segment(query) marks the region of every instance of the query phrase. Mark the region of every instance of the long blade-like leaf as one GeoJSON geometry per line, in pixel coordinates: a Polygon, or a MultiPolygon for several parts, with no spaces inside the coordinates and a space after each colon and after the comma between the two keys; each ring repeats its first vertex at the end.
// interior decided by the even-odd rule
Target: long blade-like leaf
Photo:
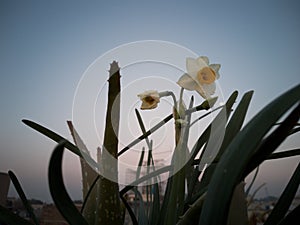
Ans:
{"type": "MultiPolygon", "coordinates": [[[[246,167],[254,152],[256,150],[262,139],[271,128],[276,121],[300,99],[300,84],[285,93],[276,99],[255,116],[237,135],[227,148],[226,152],[218,163],[208,188],[207,196],[201,214],[199,224],[202,225],[217,225],[225,223],[227,220],[229,206],[235,185],[241,180],[245,171],[246,167]]],[[[298,118],[293,118],[294,122],[298,122],[298,118]]]]}
{"type": "Polygon", "coordinates": [[[284,151],[280,152],[277,152],[272,154],[267,158],[268,160],[277,159],[285,158],[289,157],[298,156],[300,155],[300,149],[293,149],[291,150],[284,151]]]}
{"type": "Polygon", "coordinates": [[[140,176],[142,166],[144,158],[145,150],[144,146],[142,149],[142,150],[138,165],[136,174],[136,178],[137,180],[140,176]]]}
{"type": "MultiPolygon", "coordinates": [[[[212,124],[215,124],[215,127],[218,122],[219,121],[224,119],[224,113],[226,117],[226,120],[229,116],[232,110],[232,108],[235,102],[238,95],[238,91],[234,91],[228,99],[224,107],[221,112],[219,112],[212,122],[205,130],[198,139],[192,149],[190,158],[186,165],[186,168],[190,168],[193,164],[194,165],[200,164],[200,161],[203,161],[203,157],[204,154],[207,149],[208,148],[204,148],[199,159],[195,160],[195,158],[203,146],[204,146],[208,139],[209,139],[212,127],[212,124]],[[225,112],[223,111],[226,110],[225,112]]],[[[196,194],[197,191],[199,193],[195,195],[197,195],[207,186],[205,183],[200,185],[196,185],[200,182],[195,182],[193,187],[188,187],[189,190],[193,190],[196,194]]],[[[192,193],[189,193],[189,198],[186,199],[189,200],[185,203],[187,204],[191,204],[189,201],[191,200],[190,195],[191,197],[192,193]]],[[[188,181],[188,185],[191,183],[189,179],[188,181]]],[[[204,159],[207,163],[209,160],[204,159]]],[[[207,167],[210,168],[211,166],[207,167]]]]}
{"type": "Polygon", "coordinates": [[[287,185],[284,191],[280,197],[274,208],[268,218],[264,225],[271,225],[278,224],[278,221],[282,220],[287,212],[294,198],[299,186],[300,180],[300,163],[299,163],[293,175],[287,185]]]}
{"type": "MultiPolygon", "coordinates": [[[[96,171],[89,164],[84,158],[79,158],[81,167],[82,183],[82,189],[83,197],[84,201],[82,206],[81,211],[82,214],[89,224],[94,224],[95,222],[95,215],[94,211],[97,206],[97,202],[96,199],[98,199],[96,189],[94,189],[95,184],[94,181],[98,182],[100,180],[95,178],[98,176],[98,175],[96,171]]],[[[88,148],[86,146],[73,125],[72,121],[67,121],[67,123],[75,144],[80,149],[88,155],[90,155],[88,148]]]]}
{"type": "Polygon", "coordinates": [[[253,95],[253,91],[248,91],[250,92],[245,93],[242,98],[240,102],[232,115],[226,127],[226,131],[222,145],[218,153],[217,157],[217,161],[218,161],[230,143],[234,138],[236,135],[240,130],[244,122],[249,105],[253,95]]]}
{"type": "Polygon", "coordinates": [[[63,181],[62,172],[62,160],[65,142],[60,142],[54,150],[51,157],[49,165],[48,176],[50,192],[52,196],[54,202],[57,208],[70,225],[75,225],[89,225],[88,224],[73,203],[67,192],[63,181]]]}
{"type": "Polygon", "coordinates": [[[132,221],[132,224],[134,225],[138,225],[138,222],[133,211],[132,210],[126,199],[122,196],[120,196],[121,199],[128,212],[130,217],[132,221]]]}
{"type": "Polygon", "coordinates": [[[81,157],[82,155],[80,151],[77,146],[76,146],[61,136],[45,127],[34,122],[26,119],[23,119],[22,122],[28,126],[39,132],[44,135],[58,143],[62,141],[65,141],[65,147],[77,155],[81,157]]]}
{"type": "MultiPolygon", "coordinates": [[[[187,163],[187,167],[189,167],[192,165],[195,158],[198,154],[200,150],[207,141],[210,135],[211,131],[212,125],[209,125],[201,135],[196,142],[191,151],[191,154],[189,162],[187,163]]],[[[226,115],[227,119],[229,117],[232,107],[238,95],[238,92],[236,91],[231,94],[231,95],[228,99],[225,105],[226,115]]],[[[224,117],[223,116],[224,112],[222,111],[218,113],[218,114],[214,119],[211,124],[216,124],[218,120],[219,120],[224,117]]],[[[199,162],[200,164],[200,160],[201,160],[200,158],[199,162]]],[[[203,151],[202,156],[204,153],[203,151]]]]}
{"type": "MultiPolygon", "coordinates": [[[[146,130],[141,116],[138,110],[136,108],[135,110],[136,116],[138,120],[138,122],[142,131],[143,135],[147,134],[146,133],[146,130]]],[[[150,149],[150,141],[148,137],[149,136],[145,137],[145,140],[149,149],[150,149]]]]}
{"type": "Polygon", "coordinates": [[[206,196],[206,191],[202,193],[193,204],[189,205],[189,207],[186,211],[184,215],[180,217],[178,222],[177,225],[191,225],[196,223],[196,222],[199,218],[199,214],[201,211],[203,204],[204,201],[206,196]]]}
{"type": "Polygon", "coordinates": [[[32,225],[32,223],[15,214],[10,210],[9,210],[4,207],[0,205],[0,222],[5,224],[14,225],[32,225]]]}
{"type": "Polygon", "coordinates": [[[152,225],[156,225],[158,223],[160,208],[160,200],[159,191],[159,187],[158,183],[156,183],[152,185],[153,190],[150,191],[153,191],[153,199],[151,208],[149,217],[150,223],[152,225]]]}
{"type": "MultiPolygon", "coordinates": [[[[189,133],[189,127],[191,119],[191,114],[187,114],[186,119],[187,125],[183,127],[174,127],[179,134],[179,138],[180,139],[176,140],[177,145],[174,151],[172,158],[172,164],[174,167],[174,171],[172,171],[173,178],[172,183],[170,186],[170,194],[165,197],[167,201],[167,209],[164,216],[161,216],[164,224],[175,224],[183,213],[184,205],[185,183],[185,167],[182,167],[186,162],[188,154],[189,154],[187,145],[188,141],[189,133]]],[[[189,109],[191,109],[193,105],[194,100],[192,96],[189,106],[189,109]]]]}
{"type": "MultiPolygon", "coordinates": [[[[290,150],[289,150],[273,153],[266,158],[266,160],[268,160],[281,159],[290,157],[299,156],[300,154],[300,149],[292,149],[290,150]]],[[[197,159],[193,161],[192,165],[198,165],[200,161],[201,160],[197,159]]]]}
{"type": "Polygon", "coordinates": [[[126,186],[120,191],[120,195],[124,195],[127,191],[131,190],[134,186],[136,186],[145,181],[147,181],[147,180],[160,175],[161,174],[168,172],[172,169],[172,166],[165,166],[144,176],[136,180],[130,184],[126,186]]]}
{"type": "Polygon", "coordinates": [[[245,192],[246,196],[248,196],[253,185],[257,177],[259,171],[259,167],[257,167],[255,171],[255,173],[246,191],[245,192]]]}
{"type": "Polygon", "coordinates": [[[287,215],[279,224],[280,225],[298,225],[298,224],[300,220],[300,204],[295,208],[288,214],[287,215]]]}
{"type": "Polygon", "coordinates": [[[141,225],[147,225],[148,223],[148,218],[146,213],[146,209],[145,202],[144,202],[142,194],[141,194],[137,188],[136,186],[133,190],[135,193],[137,197],[136,202],[138,198],[139,203],[138,214],[138,224],[141,225]]]}
{"type": "Polygon", "coordinates": [[[37,219],[33,211],[33,209],[31,205],[27,199],[25,194],[16,176],[12,171],[8,171],[8,173],[12,182],[13,183],[16,190],[24,206],[29,214],[30,217],[36,225],[39,224],[37,219]]]}
{"type": "Polygon", "coordinates": [[[62,141],[66,142],[65,143],[65,147],[75,154],[86,159],[93,167],[97,168],[98,165],[89,155],[82,151],[76,146],[58,134],[52,131],[45,127],[34,122],[29,120],[23,119],[22,122],[28,126],[46,136],[56,142],[59,143],[62,141]]]}
{"type": "MultiPolygon", "coordinates": [[[[227,125],[225,134],[222,133],[222,129],[218,131],[212,131],[212,134],[210,134],[210,138],[213,138],[217,140],[220,135],[224,135],[224,138],[219,150],[213,147],[215,154],[209,153],[213,150],[211,150],[208,145],[204,150],[205,151],[202,157],[202,161],[206,162],[211,161],[210,157],[215,156],[213,163],[208,166],[203,175],[203,179],[199,187],[203,187],[207,186],[210,181],[211,177],[214,172],[215,166],[214,164],[218,162],[229,144],[240,130],[244,122],[245,117],[251,100],[252,99],[253,91],[248,91],[250,92],[245,93],[242,98],[240,102],[236,108],[227,125]]],[[[222,128],[226,125],[223,124],[226,122],[221,116],[221,120],[216,123],[224,123],[219,126],[222,128]]],[[[199,160],[199,164],[201,164],[201,160],[199,160]]],[[[204,163],[202,163],[202,169],[204,163]]]]}
{"type": "Polygon", "coordinates": [[[132,147],[137,144],[145,138],[149,136],[149,135],[153,133],[173,118],[173,115],[171,114],[166,117],[160,122],[147,131],[147,132],[140,136],[129,144],[118,153],[118,157],[119,156],[123,154],[132,147]]]}
{"type": "Polygon", "coordinates": [[[93,190],[94,190],[95,186],[99,180],[100,179],[100,175],[97,175],[97,176],[92,183],[89,189],[88,188],[88,192],[87,192],[82,205],[81,210],[81,212],[82,214],[88,201],[93,190]]]}
{"type": "Polygon", "coordinates": [[[251,159],[245,171],[244,176],[245,177],[255,169],[258,165],[268,158],[277,147],[288,137],[290,132],[293,128],[295,121],[298,121],[300,116],[300,102],[297,107],[290,114],[279,127],[275,129],[272,133],[261,142],[257,149],[253,149],[255,150],[251,157],[251,159]]]}

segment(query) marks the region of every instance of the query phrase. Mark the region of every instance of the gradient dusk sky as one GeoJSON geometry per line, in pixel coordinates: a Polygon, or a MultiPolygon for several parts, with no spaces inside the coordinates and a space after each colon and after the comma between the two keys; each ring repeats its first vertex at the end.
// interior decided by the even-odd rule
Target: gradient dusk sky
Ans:
{"type": "MultiPolygon", "coordinates": [[[[160,40],[172,42],[185,47],[200,55],[207,55],[213,63],[218,63],[222,65],[220,72],[221,77],[219,81],[225,100],[235,90],[239,90],[240,96],[248,90],[254,90],[254,95],[247,117],[247,121],[265,105],[283,92],[299,83],[300,51],[300,4],[299,0],[207,1],[140,1],[25,1],[3,0],[0,3],[0,60],[0,95],[1,111],[0,124],[0,171],[5,172],[10,169],[14,171],[20,180],[28,197],[51,201],[47,180],[47,170],[49,159],[55,143],[24,125],[20,120],[27,118],[42,124],[71,140],[66,121],[72,119],[72,104],[77,86],[84,72],[95,59],[111,49],[130,42],[145,40],[160,40]]],[[[272,161],[263,164],[255,186],[266,182],[267,189],[260,191],[260,195],[279,195],[299,162],[299,156],[289,159],[272,161]]],[[[78,158],[66,151],[64,163],[64,176],[72,199],[81,199],[81,178],[78,158]]],[[[300,136],[298,134],[291,137],[281,146],[280,150],[290,149],[300,146],[300,136]]],[[[177,81],[178,76],[166,78],[177,81]]],[[[16,195],[12,187],[9,195],[16,195]]]]}

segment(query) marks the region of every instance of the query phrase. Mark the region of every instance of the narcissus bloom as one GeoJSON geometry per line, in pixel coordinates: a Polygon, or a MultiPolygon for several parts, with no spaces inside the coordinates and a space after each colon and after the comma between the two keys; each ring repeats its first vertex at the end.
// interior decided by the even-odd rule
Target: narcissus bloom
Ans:
{"type": "Polygon", "coordinates": [[[138,96],[142,101],[141,109],[144,110],[148,109],[152,109],[156,108],[158,104],[160,101],[160,96],[158,92],[154,90],[148,90],[150,91],[146,91],[140,94],[138,94],[138,96]]]}
{"type": "Polygon", "coordinates": [[[206,56],[202,56],[196,59],[191,58],[187,58],[186,63],[186,65],[187,73],[186,73],[180,77],[177,83],[183,88],[189,90],[194,90],[198,92],[203,98],[208,99],[212,96],[215,92],[216,87],[215,80],[219,79],[219,74],[220,64],[209,64],[209,60],[206,56]]]}

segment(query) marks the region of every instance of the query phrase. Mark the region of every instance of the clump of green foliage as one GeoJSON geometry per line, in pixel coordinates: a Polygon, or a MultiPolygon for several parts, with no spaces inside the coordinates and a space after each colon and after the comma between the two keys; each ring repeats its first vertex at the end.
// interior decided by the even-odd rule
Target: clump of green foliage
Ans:
{"type": "MultiPolygon", "coordinates": [[[[193,106],[193,98],[184,113],[186,117],[186,125],[177,127],[181,135],[177,142],[171,165],[150,172],[143,176],[138,173],[134,182],[120,190],[118,183],[110,180],[95,172],[83,158],[90,157],[85,146],[73,126],[72,121],[68,122],[75,144],[70,142],[54,132],[32,121],[22,120],[25,124],[43,134],[58,143],[51,156],[48,175],[51,194],[58,209],[69,224],[93,225],[124,224],[125,213],[129,214],[132,224],[158,225],[185,224],[213,225],[228,224],[248,224],[246,195],[244,189],[244,181],[247,176],[266,160],[270,160],[300,155],[299,149],[289,150],[278,153],[274,153],[278,147],[285,139],[299,131],[300,101],[300,84],[286,92],[267,105],[244,126],[244,121],[254,91],[245,92],[234,110],[233,106],[238,96],[238,91],[233,92],[211,123],[199,136],[192,149],[188,149],[187,144],[191,122],[191,114],[200,110],[206,110],[210,108],[207,100],[198,106],[193,106]],[[63,181],[62,166],[62,159],[65,148],[79,156],[81,161],[83,185],[83,205],[80,213],[69,196],[63,181]],[[217,153],[205,168],[198,163],[205,161],[212,151],[207,144],[210,138],[218,138],[218,129],[212,129],[212,125],[219,124],[225,117],[225,131],[222,143],[217,153]],[[160,196],[159,175],[166,172],[170,173],[164,195],[160,196]],[[147,186],[147,202],[143,201],[140,193],[136,186],[148,180],[156,180],[147,186]],[[125,196],[130,190],[134,191],[136,204],[130,205],[125,196]],[[186,160],[183,167],[175,170],[183,158],[186,160]]],[[[118,132],[113,130],[112,123],[119,124],[119,115],[114,113],[112,118],[112,103],[120,107],[120,71],[117,64],[113,61],[110,72],[108,100],[105,133],[103,146],[116,159],[140,141],[145,140],[148,150],[147,164],[154,166],[151,151],[153,142],[149,138],[157,129],[176,117],[176,113],[167,116],[163,121],[147,131],[144,126],[140,112],[136,110],[138,120],[143,134],[119,152],[118,145],[118,132]]],[[[289,208],[299,186],[300,180],[300,164],[299,164],[271,213],[264,224],[269,225],[279,224],[283,225],[295,220],[299,215],[300,205],[288,213],[289,208]]],[[[39,224],[15,175],[10,170],[9,174],[32,219],[31,223],[15,215],[0,205],[0,221],[9,224],[39,224]]],[[[103,170],[115,170],[117,175],[117,164],[113,164],[102,155],[98,162],[103,170]]],[[[145,148],[141,153],[139,165],[145,160],[145,148]]]]}

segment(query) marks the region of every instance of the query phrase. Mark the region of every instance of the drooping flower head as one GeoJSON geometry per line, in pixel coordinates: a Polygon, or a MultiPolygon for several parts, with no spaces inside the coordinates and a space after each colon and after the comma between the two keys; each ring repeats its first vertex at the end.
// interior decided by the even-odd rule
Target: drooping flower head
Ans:
{"type": "Polygon", "coordinates": [[[208,99],[215,93],[216,87],[215,80],[219,79],[219,74],[220,64],[209,64],[209,59],[205,56],[201,56],[196,59],[191,58],[187,58],[186,65],[187,73],[186,73],[180,77],[177,83],[183,88],[189,90],[193,91],[194,90],[198,92],[203,98],[208,99]]]}
{"type": "Polygon", "coordinates": [[[142,101],[141,109],[143,110],[152,109],[156,108],[158,104],[160,101],[160,96],[158,92],[154,90],[148,90],[150,91],[146,91],[140,94],[138,94],[138,96],[142,101]]]}

